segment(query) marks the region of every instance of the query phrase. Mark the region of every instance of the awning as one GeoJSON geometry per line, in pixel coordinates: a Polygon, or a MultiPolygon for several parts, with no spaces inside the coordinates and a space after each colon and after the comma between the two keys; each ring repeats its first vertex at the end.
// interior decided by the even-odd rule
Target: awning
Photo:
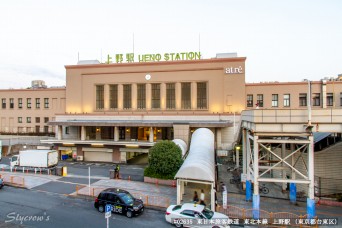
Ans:
{"type": "Polygon", "coordinates": [[[313,135],[314,139],[314,143],[316,143],[327,137],[333,133],[329,132],[314,132],[313,135]]]}

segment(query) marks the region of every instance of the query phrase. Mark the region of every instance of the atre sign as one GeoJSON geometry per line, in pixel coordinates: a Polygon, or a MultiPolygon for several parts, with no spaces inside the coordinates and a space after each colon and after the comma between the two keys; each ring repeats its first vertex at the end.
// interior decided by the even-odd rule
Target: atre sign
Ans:
{"type": "Polygon", "coordinates": [[[243,73],[243,69],[242,66],[238,66],[240,67],[229,67],[225,68],[225,74],[241,74],[243,73]]]}

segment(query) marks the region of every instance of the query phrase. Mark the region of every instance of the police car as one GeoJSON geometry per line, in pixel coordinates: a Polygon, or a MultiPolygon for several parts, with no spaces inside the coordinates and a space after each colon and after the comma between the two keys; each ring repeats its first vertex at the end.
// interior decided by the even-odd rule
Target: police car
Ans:
{"type": "Polygon", "coordinates": [[[130,193],[124,190],[115,188],[109,188],[102,191],[95,200],[94,206],[99,212],[103,213],[105,210],[105,205],[110,204],[112,208],[112,212],[116,213],[123,214],[130,218],[143,212],[144,208],[143,201],[139,199],[134,198],[130,193]]]}
{"type": "Polygon", "coordinates": [[[227,228],[231,226],[229,226],[229,217],[223,214],[216,212],[214,212],[204,206],[199,204],[190,203],[186,203],[182,205],[170,205],[167,209],[165,213],[165,218],[167,222],[173,224],[177,227],[223,227],[227,228]]]}

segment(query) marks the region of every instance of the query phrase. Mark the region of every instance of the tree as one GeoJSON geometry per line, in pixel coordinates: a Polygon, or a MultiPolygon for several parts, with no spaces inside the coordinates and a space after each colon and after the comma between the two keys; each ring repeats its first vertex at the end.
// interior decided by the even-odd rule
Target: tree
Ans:
{"type": "Polygon", "coordinates": [[[149,155],[149,166],[145,170],[145,176],[160,178],[165,179],[173,179],[175,175],[183,163],[181,150],[174,142],[170,141],[160,141],[155,144],[150,150],[149,155]]]}

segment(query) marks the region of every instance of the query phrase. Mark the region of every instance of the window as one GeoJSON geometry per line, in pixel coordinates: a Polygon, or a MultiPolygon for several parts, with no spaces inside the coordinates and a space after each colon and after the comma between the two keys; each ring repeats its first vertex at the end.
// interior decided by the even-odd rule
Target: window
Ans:
{"type": "Polygon", "coordinates": [[[36,117],[35,120],[36,123],[40,123],[40,117],[36,117]]]}
{"type": "Polygon", "coordinates": [[[31,98],[27,98],[27,108],[30,109],[31,109],[31,98]]]}
{"type": "Polygon", "coordinates": [[[31,117],[27,117],[27,118],[26,122],[29,123],[31,123],[31,117]]]}
{"type": "Polygon", "coordinates": [[[38,125],[36,126],[35,127],[35,131],[36,133],[40,133],[40,126],[38,125]]]}
{"type": "Polygon", "coordinates": [[[313,101],[313,106],[320,106],[320,93],[313,93],[313,99],[312,97],[313,101]]]}
{"type": "Polygon", "coordinates": [[[18,98],[18,108],[21,109],[22,107],[22,98],[18,98]]]}
{"type": "Polygon", "coordinates": [[[6,98],[2,98],[2,109],[6,109],[6,98]]]}
{"type": "Polygon", "coordinates": [[[65,127],[65,134],[69,134],[69,127],[65,127]]]}
{"type": "Polygon", "coordinates": [[[247,107],[253,107],[253,95],[249,94],[247,96],[247,107]]]}
{"type": "Polygon", "coordinates": [[[117,109],[118,107],[118,85],[110,85],[110,109],[117,109]]]}
{"type": "Polygon", "coordinates": [[[327,93],[327,106],[333,106],[333,93],[327,93]]]}
{"type": "Polygon", "coordinates": [[[18,117],[18,123],[22,123],[22,117],[18,117]]]}
{"type": "Polygon", "coordinates": [[[272,107],[278,107],[278,94],[272,94],[272,107]]]}
{"type": "Polygon", "coordinates": [[[35,101],[36,99],[36,108],[39,109],[40,107],[40,98],[36,98],[35,101]]]}
{"type": "Polygon", "coordinates": [[[263,107],[263,94],[257,94],[257,103],[258,107],[263,107]]]}
{"type": "Polygon", "coordinates": [[[44,117],[44,123],[50,122],[49,121],[49,117],[44,117]]]}
{"type": "Polygon", "coordinates": [[[10,98],[10,109],[13,109],[14,107],[14,98],[10,98]]]}
{"type": "Polygon", "coordinates": [[[305,93],[300,93],[299,96],[299,106],[307,106],[307,94],[305,93]]]}
{"type": "Polygon", "coordinates": [[[126,109],[131,109],[132,94],[131,90],[131,86],[130,84],[126,84],[124,85],[123,86],[123,108],[126,109]]]}
{"type": "Polygon", "coordinates": [[[44,133],[48,133],[49,131],[49,126],[44,126],[44,133]]]}
{"type": "MultiPolygon", "coordinates": [[[[166,85],[166,108],[169,109],[175,109],[175,84],[173,83],[169,83],[167,84],[166,85]]],[[[342,101],[342,98],[341,99],[342,101]]],[[[341,105],[342,107],[342,104],[341,105]]]]}
{"type": "Polygon", "coordinates": [[[49,98],[44,98],[44,108],[47,108],[45,109],[49,108],[49,98]]]}
{"type": "Polygon", "coordinates": [[[152,84],[152,109],[160,109],[160,84],[152,84]]]}
{"type": "Polygon", "coordinates": [[[342,106],[342,93],[340,93],[340,106],[342,106]]]}
{"type": "Polygon", "coordinates": [[[144,84],[138,84],[137,87],[137,108],[140,109],[145,109],[146,107],[146,85],[144,84]]]}
{"type": "Polygon", "coordinates": [[[181,83],[181,108],[184,109],[191,109],[191,83],[181,83]]]}
{"type": "Polygon", "coordinates": [[[102,109],[104,109],[104,85],[96,85],[96,108],[97,110],[102,109]]]}
{"type": "Polygon", "coordinates": [[[290,107],[290,94],[284,94],[283,97],[283,106],[286,107],[290,107]]]}
{"type": "Polygon", "coordinates": [[[205,82],[201,82],[197,83],[197,109],[207,109],[207,83],[205,82]]]}

